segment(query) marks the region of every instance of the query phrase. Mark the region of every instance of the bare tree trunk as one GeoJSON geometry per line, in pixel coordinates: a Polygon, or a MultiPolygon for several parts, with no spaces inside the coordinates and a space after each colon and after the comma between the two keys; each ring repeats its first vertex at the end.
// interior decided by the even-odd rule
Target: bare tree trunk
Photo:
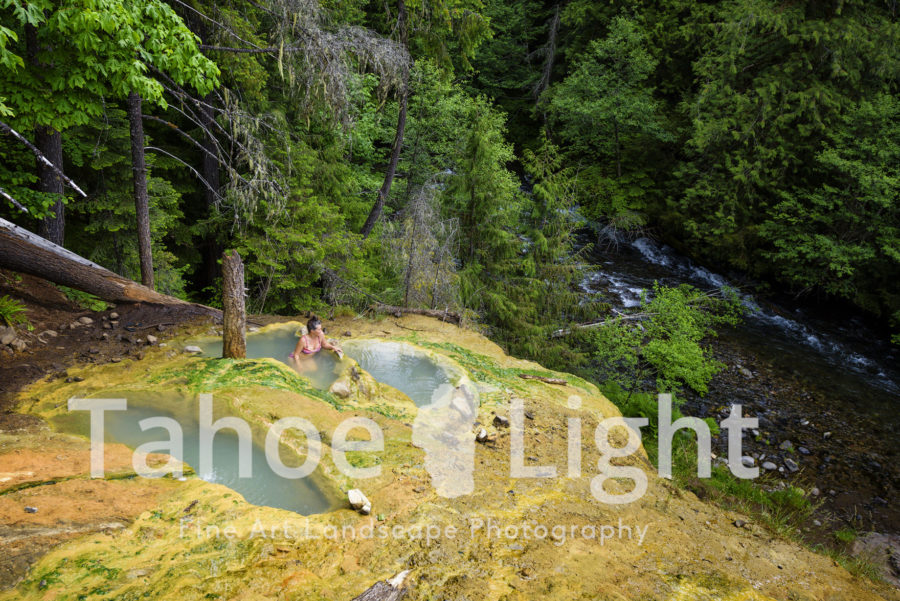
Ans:
{"type": "Polygon", "coordinates": [[[200,313],[219,314],[217,310],[188,302],[169,296],[160,294],[146,287],[113,272],[5,220],[0,217],[0,267],[40,277],[56,283],[84,291],[111,302],[144,302],[166,305],[194,306],[200,313]]]}
{"type": "Polygon", "coordinates": [[[546,54],[541,76],[533,88],[532,93],[536,103],[540,101],[540,97],[549,85],[556,57],[557,41],[560,23],[560,5],[558,4],[554,7],[554,12],[549,25],[548,41],[544,47],[546,54]]]}
{"type": "MultiPolygon", "coordinates": [[[[374,204],[361,230],[362,238],[367,238],[383,212],[384,204],[389,194],[395,174],[403,144],[407,116],[409,72],[408,68],[404,68],[402,78],[399,102],[399,112],[395,138],[392,147],[390,159],[383,184],[379,191],[374,204]]],[[[405,48],[408,42],[407,16],[405,0],[398,0],[398,28],[400,32],[400,41],[405,48]]]]}
{"type": "Polygon", "coordinates": [[[223,349],[223,358],[246,358],[246,342],[245,337],[246,315],[244,285],[244,266],[237,251],[231,253],[225,252],[222,257],[224,322],[223,349]]]}
{"type": "MultiPolygon", "coordinates": [[[[55,170],[38,158],[36,162],[36,171],[38,179],[38,191],[58,195],[58,199],[53,206],[54,216],[44,218],[39,226],[39,234],[43,237],[58,245],[63,245],[65,224],[64,201],[64,183],[55,170]]],[[[38,125],[34,129],[35,145],[42,155],[61,172],[63,165],[63,157],[60,132],[50,127],[38,125]]],[[[31,25],[25,25],[26,55],[30,64],[36,73],[40,73],[45,66],[40,59],[40,50],[37,38],[37,29],[31,25]]]]}
{"type": "Polygon", "coordinates": [[[128,97],[127,104],[130,128],[134,198],[136,215],[141,277],[142,283],[149,288],[154,289],[154,280],[150,226],[148,193],[147,186],[143,130],[141,106],[142,102],[141,96],[135,92],[131,92],[128,97]]]}

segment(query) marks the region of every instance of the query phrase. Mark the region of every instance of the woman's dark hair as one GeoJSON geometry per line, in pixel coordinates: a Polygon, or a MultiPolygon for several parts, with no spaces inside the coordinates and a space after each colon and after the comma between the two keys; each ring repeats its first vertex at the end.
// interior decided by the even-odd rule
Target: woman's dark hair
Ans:
{"type": "Polygon", "coordinates": [[[316,317],[312,317],[307,324],[307,331],[310,333],[316,329],[317,327],[321,325],[321,321],[316,317]]]}

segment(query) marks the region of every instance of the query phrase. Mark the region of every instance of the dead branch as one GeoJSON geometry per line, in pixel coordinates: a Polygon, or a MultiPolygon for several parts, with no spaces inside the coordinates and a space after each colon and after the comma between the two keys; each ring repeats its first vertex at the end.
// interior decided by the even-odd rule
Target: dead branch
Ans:
{"type": "Polygon", "coordinates": [[[534,375],[530,374],[520,373],[519,376],[520,378],[528,380],[535,380],[550,384],[566,386],[568,384],[566,380],[558,378],[552,378],[534,375]]]}
{"type": "Polygon", "coordinates": [[[0,196],[6,199],[13,204],[14,207],[25,213],[29,213],[29,210],[18,202],[16,199],[11,196],[2,188],[0,188],[0,196]]]}
{"type": "Polygon", "coordinates": [[[377,304],[372,306],[373,310],[377,312],[391,314],[398,318],[403,314],[410,314],[427,316],[446,321],[459,325],[462,319],[459,314],[445,310],[440,310],[424,309],[409,307],[404,307],[382,304],[377,304]]]}
{"type": "Polygon", "coordinates": [[[10,134],[28,148],[37,158],[41,162],[52,169],[64,182],[77,192],[84,198],[87,198],[87,194],[68,177],[54,164],[43,155],[43,153],[29,141],[10,126],[4,122],[0,120],[0,131],[10,134]]]}

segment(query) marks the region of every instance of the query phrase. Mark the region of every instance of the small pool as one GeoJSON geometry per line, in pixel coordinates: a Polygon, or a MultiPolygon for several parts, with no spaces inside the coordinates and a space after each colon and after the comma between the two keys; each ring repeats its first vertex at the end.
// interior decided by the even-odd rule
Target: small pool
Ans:
{"type": "MultiPolygon", "coordinates": [[[[336,507],[335,495],[329,495],[316,483],[314,475],[299,479],[282,478],[270,468],[263,449],[254,442],[251,446],[251,463],[252,477],[242,479],[239,475],[239,438],[233,429],[223,429],[215,434],[212,445],[212,472],[196,474],[203,480],[224,485],[240,493],[249,503],[289,510],[304,515],[323,513],[336,507]]],[[[128,409],[124,411],[104,411],[105,441],[122,443],[133,449],[144,443],[169,440],[169,432],[163,428],[151,428],[143,432],[138,424],[140,420],[152,417],[170,417],[179,422],[183,432],[183,456],[175,457],[193,467],[199,466],[199,422],[196,397],[173,399],[177,394],[115,393],[115,397],[128,399],[128,409]]],[[[89,436],[89,417],[87,412],[77,411],[52,420],[59,429],[89,436]]],[[[282,460],[287,466],[296,466],[302,462],[283,447],[282,460]]],[[[220,406],[214,403],[214,420],[225,415],[220,406]]]]}
{"type": "MultiPolygon", "coordinates": [[[[302,356],[297,360],[290,360],[289,355],[294,349],[298,341],[297,331],[298,323],[266,329],[262,331],[248,334],[246,338],[247,348],[247,358],[273,358],[287,364],[309,380],[314,387],[325,391],[338,379],[342,367],[339,359],[333,352],[323,350],[313,355],[302,356]]],[[[223,345],[222,337],[207,337],[189,343],[200,347],[203,351],[203,356],[221,357],[223,345]]]]}
{"type": "Polygon", "coordinates": [[[368,372],[377,380],[399,390],[405,394],[419,407],[429,404],[452,390],[453,386],[447,371],[424,354],[410,345],[397,342],[369,340],[346,341],[342,347],[346,355],[357,361],[362,369],[368,372]]]}

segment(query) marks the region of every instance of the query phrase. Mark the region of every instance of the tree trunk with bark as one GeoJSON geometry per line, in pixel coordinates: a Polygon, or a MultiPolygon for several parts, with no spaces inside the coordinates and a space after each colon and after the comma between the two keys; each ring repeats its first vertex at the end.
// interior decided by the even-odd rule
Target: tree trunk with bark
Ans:
{"type": "Polygon", "coordinates": [[[142,101],[141,96],[135,92],[131,92],[128,97],[127,104],[130,128],[133,180],[133,187],[136,216],[141,276],[142,283],[149,288],[154,289],[154,281],[148,195],[141,105],[142,101]]]}
{"type": "MultiPolygon", "coordinates": [[[[201,175],[208,185],[203,191],[206,210],[208,219],[212,220],[216,213],[216,195],[220,187],[220,180],[219,163],[217,159],[218,153],[216,142],[212,137],[214,116],[212,106],[216,96],[211,91],[203,100],[199,108],[199,115],[202,126],[205,132],[202,143],[205,150],[202,154],[201,175]]],[[[223,249],[217,239],[217,233],[214,228],[205,233],[205,237],[202,243],[203,267],[202,279],[204,288],[215,284],[218,273],[217,261],[223,249]]]]}
{"type": "MultiPolygon", "coordinates": [[[[403,71],[399,102],[399,112],[395,138],[392,145],[391,155],[382,186],[379,190],[374,204],[361,230],[362,238],[367,238],[382,214],[384,205],[391,189],[403,144],[407,116],[408,98],[409,70],[407,66],[403,71]]],[[[407,48],[408,42],[407,13],[404,0],[398,0],[398,27],[400,34],[400,40],[403,46],[407,48]]]]}
{"type": "Polygon", "coordinates": [[[0,267],[44,278],[52,282],[87,292],[109,302],[145,302],[164,305],[175,305],[195,308],[198,314],[220,314],[218,310],[184,301],[155,291],[115,273],[5,220],[0,217],[0,267]]]}
{"type": "Polygon", "coordinates": [[[239,255],[235,249],[231,254],[227,252],[223,253],[222,260],[224,322],[223,339],[223,358],[246,358],[246,341],[245,337],[246,317],[244,282],[244,267],[239,255]]]}
{"type": "MultiPolygon", "coordinates": [[[[53,169],[39,160],[36,160],[36,168],[39,181],[38,185],[41,192],[55,194],[58,198],[54,203],[52,209],[54,215],[46,217],[41,221],[39,228],[40,235],[55,244],[62,246],[64,242],[65,224],[64,185],[62,180],[53,169]]],[[[61,140],[61,133],[51,128],[43,127],[36,127],[35,132],[35,145],[46,158],[56,167],[62,171],[63,165],[63,160],[61,140]]]]}
{"type": "MultiPolygon", "coordinates": [[[[63,245],[65,225],[64,198],[64,182],[55,169],[37,158],[36,163],[36,172],[38,179],[38,191],[59,195],[52,208],[54,216],[44,218],[39,226],[39,235],[58,245],[63,245]]],[[[61,172],[63,165],[63,156],[60,132],[48,126],[38,125],[34,129],[35,145],[42,155],[61,172]]],[[[25,25],[25,33],[26,53],[28,61],[33,67],[36,73],[40,73],[45,66],[41,61],[36,28],[32,25],[25,25]]]]}

